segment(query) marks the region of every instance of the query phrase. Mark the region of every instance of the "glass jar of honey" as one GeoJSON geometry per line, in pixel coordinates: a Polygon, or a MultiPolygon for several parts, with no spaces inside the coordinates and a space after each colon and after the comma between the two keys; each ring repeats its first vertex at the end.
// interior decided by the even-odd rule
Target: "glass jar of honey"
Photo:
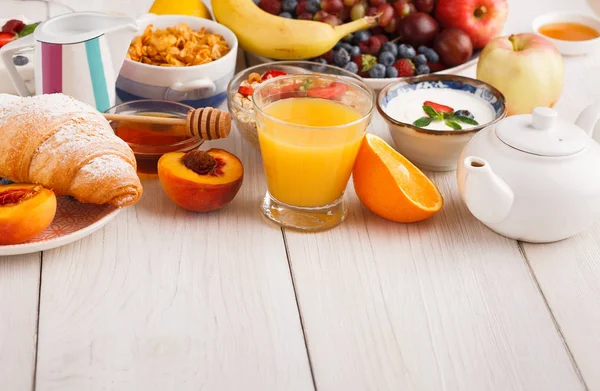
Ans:
{"type": "MultiPolygon", "coordinates": [[[[136,159],[138,173],[145,174],[157,174],[157,162],[163,154],[170,152],[187,152],[197,148],[205,141],[197,137],[181,136],[186,133],[176,126],[170,126],[119,121],[109,121],[116,135],[126,142],[133,151],[136,159]]],[[[171,118],[186,118],[187,114],[193,107],[176,102],[155,100],[138,100],[120,104],[108,109],[105,113],[114,114],[157,116],[171,118]]]]}

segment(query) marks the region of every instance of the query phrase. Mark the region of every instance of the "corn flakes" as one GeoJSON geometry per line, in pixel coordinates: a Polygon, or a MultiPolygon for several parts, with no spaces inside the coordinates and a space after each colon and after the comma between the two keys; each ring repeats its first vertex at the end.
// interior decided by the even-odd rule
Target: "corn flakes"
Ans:
{"type": "Polygon", "coordinates": [[[142,35],[134,38],[128,50],[127,58],[133,61],[159,66],[191,66],[205,64],[221,58],[231,50],[222,35],[207,33],[204,27],[197,31],[193,31],[185,22],[174,27],[168,27],[164,29],[154,29],[154,25],[148,25],[142,35]]]}

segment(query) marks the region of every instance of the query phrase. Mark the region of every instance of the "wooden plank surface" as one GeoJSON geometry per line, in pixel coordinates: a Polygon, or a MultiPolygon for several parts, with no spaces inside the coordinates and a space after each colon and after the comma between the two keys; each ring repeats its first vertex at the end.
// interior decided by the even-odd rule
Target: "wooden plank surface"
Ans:
{"type": "Polygon", "coordinates": [[[41,252],[27,255],[7,257],[0,257],[0,389],[9,391],[33,390],[37,333],[38,305],[40,274],[40,262],[41,252]]]}
{"type": "MultiPolygon", "coordinates": [[[[472,217],[459,199],[453,172],[431,175],[445,197],[446,205],[442,212],[429,221],[408,225],[387,222],[364,209],[350,188],[347,195],[350,201],[350,217],[340,228],[322,234],[306,235],[286,231],[293,274],[317,387],[321,391],[346,390],[425,390],[572,391],[584,389],[516,242],[501,237],[491,232],[472,217]]],[[[373,130],[379,133],[384,125],[377,119],[373,124],[373,130]]]]}
{"type": "Polygon", "coordinates": [[[143,179],[145,191],[141,201],[134,207],[123,210],[114,222],[101,231],[72,245],[45,252],[41,298],[37,378],[37,389],[66,391],[95,390],[291,390],[304,391],[314,389],[281,231],[262,219],[258,207],[265,188],[259,154],[235,132],[231,138],[211,143],[210,147],[222,147],[240,156],[246,170],[243,187],[232,203],[219,212],[204,214],[189,213],[174,205],[166,196],[157,179],[143,179]]]}
{"type": "MultiPolygon", "coordinates": [[[[583,233],[568,240],[545,245],[523,244],[524,251],[550,308],[580,370],[590,391],[600,391],[600,223],[583,233]]],[[[560,114],[573,122],[587,105],[600,100],[600,91],[597,87],[600,53],[586,56],[565,58],[565,85],[563,93],[556,107],[560,114]]],[[[592,7],[600,15],[600,0],[589,0],[587,4],[583,2],[574,2],[571,11],[591,12],[592,7]]],[[[600,132],[600,123],[596,128],[595,133],[600,132]]]]}

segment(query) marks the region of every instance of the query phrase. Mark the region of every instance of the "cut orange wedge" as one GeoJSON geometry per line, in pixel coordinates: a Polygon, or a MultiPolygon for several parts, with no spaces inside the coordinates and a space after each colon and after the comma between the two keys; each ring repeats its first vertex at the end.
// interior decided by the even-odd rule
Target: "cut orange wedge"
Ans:
{"type": "Polygon", "coordinates": [[[381,138],[372,134],[367,133],[362,142],[353,170],[353,180],[356,193],[362,203],[372,212],[386,219],[404,223],[420,221],[429,218],[440,210],[443,205],[443,198],[437,187],[415,166],[403,156],[396,151],[381,138]]]}

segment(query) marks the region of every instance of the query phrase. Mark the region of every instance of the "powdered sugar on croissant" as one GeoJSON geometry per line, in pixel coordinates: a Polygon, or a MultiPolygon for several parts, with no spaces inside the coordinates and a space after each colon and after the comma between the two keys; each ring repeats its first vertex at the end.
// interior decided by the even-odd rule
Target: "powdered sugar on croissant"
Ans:
{"type": "Polygon", "coordinates": [[[43,95],[21,98],[0,94],[0,176],[19,182],[37,183],[52,189],[59,195],[70,195],[83,203],[110,204],[120,207],[131,205],[138,201],[142,193],[142,187],[136,172],[136,163],[133,153],[127,144],[116,136],[105,118],[92,107],[62,94],[43,95]]]}

